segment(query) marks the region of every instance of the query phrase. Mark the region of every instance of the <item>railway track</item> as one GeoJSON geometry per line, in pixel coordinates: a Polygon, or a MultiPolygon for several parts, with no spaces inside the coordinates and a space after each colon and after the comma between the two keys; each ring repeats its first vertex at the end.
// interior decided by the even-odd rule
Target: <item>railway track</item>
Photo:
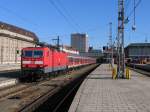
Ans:
{"type": "Polygon", "coordinates": [[[89,71],[85,72],[85,74],[84,74],[79,78],[75,80],[71,81],[73,82],[67,85],[58,92],[51,97],[42,105],[37,109],[33,112],[67,112],[70,106],[75,95],[77,91],[80,86],[80,85],[87,75],[97,67],[95,67],[89,71]]]}
{"type": "Polygon", "coordinates": [[[16,93],[29,87],[31,86],[27,85],[29,86],[22,84],[16,84],[18,85],[8,87],[0,90],[0,102],[2,98],[3,100],[3,98],[13,94],[14,93],[16,93]]]}
{"type": "MultiPolygon", "coordinates": [[[[81,79],[75,82],[76,83],[71,85],[74,86],[69,88],[68,86],[69,90],[61,97],[60,96],[60,100],[58,100],[58,105],[57,103],[56,107],[54,107],[53,112],[60,112],[61,110],[66,111],[68,111],[69,108],[73,99],[73,97],[74,97],[76,92],[80,86],[83,80],[83,78],[81,78],[81,79]]],[[[49,109],[47,112],[50,111],[49,109]]]]}
{"type": "Polygon", "coordinates": [[[27,83],[21,84],[19,84],[3,90],[0,90],[0,109],[1,109],[5,112],[29,112],[34,110],[42,104],[50,97],[56,93],[64,87],[76,79],[79,78],[83,72],[87,72],[87,71],[91,70],[97,66],[98,65],[91,65],[86,67],[85,67],[80,70],[72,72],[70,75],[62,75],[55,78],[37,83],[25,84],[27,83]],[[82,70],[82,73],[81,72],[82,70]]]}
{"type": "Polygon", "coordinates": [[[32,90],[33,88],[34,87],[42,85],[46,85],[48,81],[49,83],[49,81],[53,79],[49,79],[49,80],[37,82],[27,83],[19,83],[16,85],[10,86],[5,88],[1,88],[0,91],[0,103],[1,101],[1,100],[5,99],[9,97],[14,96],[20,93],[23,93],[24,91],[28,91],[26,90],[31,88],[32,90]]]}
{"type": "Polygon", "coordinates": [[[21,69],[15,69],[11,70],[6,70],[0,71],[0,73],[9,73],[16,72],[14,73],[18,72],[21,72],[21,69]]]}
{"type": "Polygon", "coordinates": [[[148,66],[147,65],[145,69],[144,67],[146,66],[143,66],[131,64],[126,65],[131,68],[130,69],[142,74],[147,75],[145,76],[150,76],[150,70],[148,66]]]}

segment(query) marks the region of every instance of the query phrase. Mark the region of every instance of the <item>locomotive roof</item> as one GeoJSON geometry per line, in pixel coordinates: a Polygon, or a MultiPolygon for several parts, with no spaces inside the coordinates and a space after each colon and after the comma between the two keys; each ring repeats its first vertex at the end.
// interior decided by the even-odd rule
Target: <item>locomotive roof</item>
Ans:
{"type": "Polygon", "coordinates": [[[33,48],[31,49],[36,48],[47,48],[58,51],[64,52],[65,51],[60,50],[55,47],[49,46],[50,47],[46,46],[39,46],[35,47],[27,47],[22,49],[24,49],[33,48]]]}

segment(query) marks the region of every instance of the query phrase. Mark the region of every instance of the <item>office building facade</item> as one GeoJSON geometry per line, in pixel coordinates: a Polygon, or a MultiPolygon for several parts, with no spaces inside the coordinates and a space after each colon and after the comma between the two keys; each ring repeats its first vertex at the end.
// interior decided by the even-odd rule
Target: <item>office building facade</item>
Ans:
{"type": "Polygon", "coordinates": [[[71,34],[71,47],[72,47],[79,51],[80,52],[88,52],[88,35],[87,34],[73,33],[75,34],[71,34]]]}

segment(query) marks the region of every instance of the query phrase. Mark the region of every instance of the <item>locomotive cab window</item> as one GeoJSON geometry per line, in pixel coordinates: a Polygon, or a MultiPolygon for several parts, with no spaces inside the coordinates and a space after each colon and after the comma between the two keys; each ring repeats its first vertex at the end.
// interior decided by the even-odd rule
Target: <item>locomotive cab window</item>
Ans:
{"type": "Polygon", "coordinates": [[[43,51],[41,50],[35,50],[34,53],[34,57],[37,58],[44,56],[43,55],[43,51]]]}
{"type": "Polygon", "coordinates": [[[32,57],[32,51],[30,50],[26,51],[24,51],[23,56],[26,57],[32,57]]]}

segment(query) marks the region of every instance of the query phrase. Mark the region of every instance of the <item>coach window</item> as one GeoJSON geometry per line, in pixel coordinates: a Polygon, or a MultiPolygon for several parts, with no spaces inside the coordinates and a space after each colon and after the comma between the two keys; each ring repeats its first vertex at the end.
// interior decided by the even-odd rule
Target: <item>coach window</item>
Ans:
{"type": "Polygon", "coordinates": [[[78,59],[76,58],[75,62],[78,63],[78,59]]]}
{"type": "Polygon", "coordinates": [[[75,60],[76,64],[78,61],[77,57],[75,60]]]}
{"type": "Polygon", "coordinates": [[[73,58],[71,57],[69,57],[69,62],[73,62],[73,58]]]}

